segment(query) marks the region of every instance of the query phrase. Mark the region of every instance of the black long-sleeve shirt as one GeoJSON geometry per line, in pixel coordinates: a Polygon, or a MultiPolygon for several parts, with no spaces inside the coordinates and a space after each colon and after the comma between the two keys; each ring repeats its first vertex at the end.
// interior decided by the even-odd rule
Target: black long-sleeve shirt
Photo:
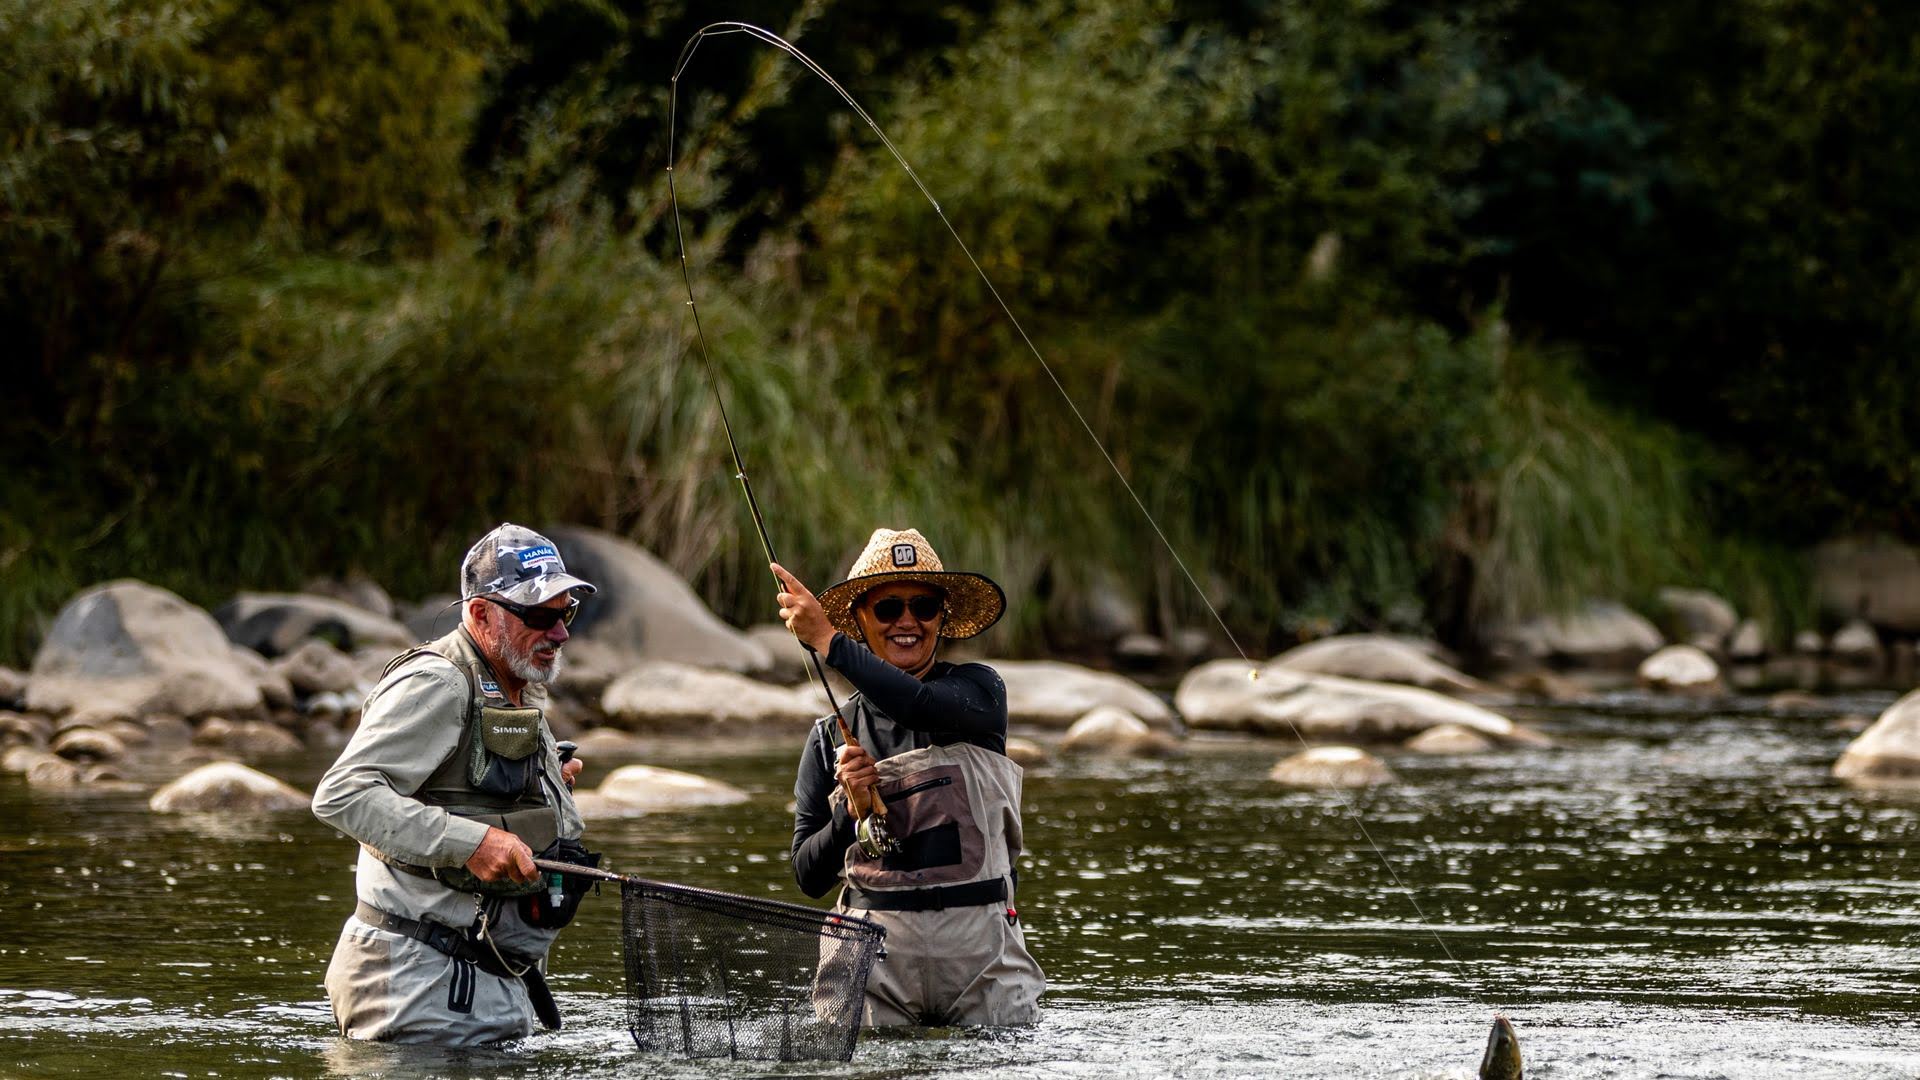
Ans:
{"type": "MultiPolygon", "coordinates": [[[[924,679],[913,676],[877,657],[864,645],[843,634],[836,634],[824,660],[854,685],[857,693],[842,708],[856,737],[876,760],[927,746],[969,743],[1004,754],[1007,726],[1006,690],[1000,677],[987,665],[935,663],[924,679]]],[[[813,727],[800,760],[795,783],[795,823],[791,854],[797,884],[808,896],[821,897],[833,888],[842,868],[847,847],[854,842],[854,822],[842,802],[834,805],[828,798],[835,786],[835,723],[830,716],[813,727]]]]}

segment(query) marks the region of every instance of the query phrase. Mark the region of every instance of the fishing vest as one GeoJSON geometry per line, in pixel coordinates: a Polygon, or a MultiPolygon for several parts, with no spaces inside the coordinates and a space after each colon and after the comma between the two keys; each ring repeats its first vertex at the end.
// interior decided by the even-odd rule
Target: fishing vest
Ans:
{"type": "MultiPolygon", "coordinates": [[[[411,648],[387,663],[382,680],[427,654],[446,660],[464,673],[469,693],[457,749],[425,780],[412,798],[514,834],[536,853],[547,850],[561,835],[561,811],[548,789],[560,783],[544,771],[543,711],[537,707],[515,707],[506,700],[467,631],[462,627],[438,640],[411,648]]],[[[540,877],[526,883],[482,881],[463,866],[431,868],[403,862],[364,844],[371,854],[399,871],[434,879],[456,890],[494,896],[523,895],[548,887],[540,877]]]]}
{"type": "Polygon", "coordinates": [[[886,830],[899,844],[896,852],[871,858],[856,844],[847,847],[843,872],[848,888],[844,897],[850,906],[881,910],[930,910],[1012,900],[1009,885],[1022,843],[1020,812],[1023,770],[1005,755],[967,743],[913,749],[875,762],[879,776],[876,789],[887,809],[886,830]]]}

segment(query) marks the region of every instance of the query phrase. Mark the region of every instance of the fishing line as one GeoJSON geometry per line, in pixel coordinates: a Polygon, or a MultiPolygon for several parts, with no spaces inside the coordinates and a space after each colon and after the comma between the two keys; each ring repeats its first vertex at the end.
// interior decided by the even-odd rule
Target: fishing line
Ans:
{"type": "MultiPolygon", "coordinates": [[[[1056,374],[924,182],[901,151],[857,100],[817,62],[779,35],[752,24],[724,20],[701,28],[685,44],[671,76],[667,175],[676,243],[689,307],[692,311],[697,343],[708,372],[735,466],[768,561],[777,562],[760,508],[754,496],[720,395],[718,379],[695,301],[681,224],[674,171],[677,160],[677,104],[680,81],[699,44],[708,37],[741,34],[784,52],[828,85],[873,133],[922,194],[1084,431],[1089,437],[1241,660],[1249,665],[1248,679],[1258,681],[1259,669],[1244,650],[1208,596],[1056,374]]],[[[1448,962],[1461,964],[1429,922],[1412,889],[1405,885],[1367,828],[1354,802],[1343,790],[1334,789],[1346,811],[1398,890],[1403,892],[1448,962]]],[[[806,648],[821,687],[828,685],[818,655],[806,648]]],[[[1283,718],[1303,748],[1312,746],[1291,719],[1283,718]]]]}

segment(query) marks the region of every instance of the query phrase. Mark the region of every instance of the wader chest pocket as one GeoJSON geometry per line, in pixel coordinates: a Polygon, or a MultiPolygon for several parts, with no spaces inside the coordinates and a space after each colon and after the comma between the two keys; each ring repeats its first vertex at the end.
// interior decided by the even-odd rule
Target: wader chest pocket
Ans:
{"type": "Polygon", "coordinates": [[[955,865],[962,861],[962,848],[958,823],[950,822],[917,832],[901,840],[898,853],[882,857],[881,868],[890,871],[915,871],[955,865]]]}
{"type": "Polygon", "coordinates": [[[490,795],[514,796],[528,789],[538,771],[539,760],[535,753],[541,746],[542,710],[532,707],[502,707],[486,706],[481,709],[475,723],[477,729],[469,769],[469,779],[476,788],[490,795]]]}

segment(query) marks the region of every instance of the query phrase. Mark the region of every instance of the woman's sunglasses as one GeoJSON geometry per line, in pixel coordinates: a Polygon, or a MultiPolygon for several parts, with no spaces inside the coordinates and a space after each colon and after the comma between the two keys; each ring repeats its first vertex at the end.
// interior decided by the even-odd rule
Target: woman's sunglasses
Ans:
{"type": "Polygon", "coordinates": [[[929,621],[943,611],[944,597],[931,595],[919,595],[908,599],[889,597],[874,601],[870,606],[873,615],[884,624],[897,621],[905,611],[910,610],[917,620],[929,621]]]}
{"type": "Polygon", "coordinates": [[[576,599],[571,600],[565,608],[555,608],[540,606],[530,607],[487,596],[484,599],[511,612],[530,629],[538,631],[550,630],[556,623],[563,622],[570,626],[574,620],[581,603],[576,599]]]}

